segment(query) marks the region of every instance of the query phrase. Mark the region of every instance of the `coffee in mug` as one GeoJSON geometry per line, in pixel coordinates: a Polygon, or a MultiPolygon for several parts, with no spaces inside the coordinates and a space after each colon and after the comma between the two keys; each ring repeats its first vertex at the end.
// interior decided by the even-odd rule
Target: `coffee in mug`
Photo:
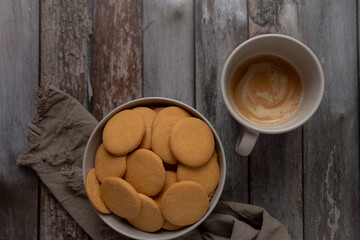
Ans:
{"type": "Polygon", "coordinates": [[[269,134],[276,134],[288,132],[302,126],[316,112],[321,102],[324,92],[325,81],[321,65],[315,55],[307,46],[295,39],[288,36],[277,34],[266,34],[249,39],[241,44],[230,54],[225,63],[221,75],[221,92],[225,105],[234,119],[242,125],[238,139],[235,145],[236,152],[241,155],[247,156],[251,153],[260,133],[269,134]]]}
{"type": "Polygon", "coordinates": [[[230,81],[230,88],[231,98],[238,112],[244,117],[249,120],[259,124],[274,124],[287,119],[296,111],[301,102],[303,89],[301,79],[299,74],[295,67],[286,60],[278,56],[267,54],[261,54],[250,58],[241,63],[235,70],[230,81]]]}

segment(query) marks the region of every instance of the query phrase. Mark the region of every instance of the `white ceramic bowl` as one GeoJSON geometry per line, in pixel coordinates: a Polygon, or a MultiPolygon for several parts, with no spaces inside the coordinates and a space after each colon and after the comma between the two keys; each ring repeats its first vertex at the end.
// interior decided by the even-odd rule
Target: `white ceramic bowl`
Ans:
{"type": "Polygon", "coordinates": [[[220,139],[214,128],[205,117],[193,108],[181,102],[168,98],[150,97],[148,98],[141,98],[126,103],[116,108],[108,114],[101,120],[93,131],[87,143],[83,160],[83,179],[85,184],[86,177],[88,173],[94,166],[95,155],[98,148],[102,141],[102,134],[104,126],[109,119],[118,112],[126,109],[130,109],[139,106],[147,106],[151,107],[162,106],[179,106],[190,112],[193,116],[201,119],[209,125],[214,135],[220,170],[220,180],[216,190],[210,201],[209,208],[205,215],[197,222],[179,230],[173,231],[160,230],[154,233],[150,233],[144,232],[133,227],[128,222],[113,214],[102,214],[94,209],[102,220],[108,225],[116,231],[126,236],[137,239],[158,239],[158,240],[175,238],[183,235],[194,229],[209,216],[219,200],[224,186],[226,171],[226,162],[224,150],[220,139]]]}

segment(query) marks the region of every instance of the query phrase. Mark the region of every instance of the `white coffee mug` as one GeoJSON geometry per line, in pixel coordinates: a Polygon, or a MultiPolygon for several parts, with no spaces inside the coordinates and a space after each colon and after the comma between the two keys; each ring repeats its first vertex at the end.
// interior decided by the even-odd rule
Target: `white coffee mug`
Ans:
{"type": "Polygon", "coordinates": [[[321,102],[324,92],[324,88],[325,82],[322,67],[315,55],[309,48],[299,41],[293,38],[284,35],[276,34],[266,34],[249,39],[237,47],[230,55],[227,59],[224,65],[221,76],[221,91],[223,99],[228,110],[235,120],[239,122],[243,127],[238,138],[235,149],[237,153],[244,156],[248,156],[251,152],[255,144],[260,133],[269,134],[276,134],[288,132],[303,125],[317,110],[321,102]],[[238,66],[246,60],[252,57],[265,54],[268,54],[280,57],[286,60],[295,67],[299,74],[302,81],[303,95],[297,110],[287,119],[274,124],[262,124],[250,121],[241,114],[236,108],[231,96],[230,82],[231,78],[238,66]]]}

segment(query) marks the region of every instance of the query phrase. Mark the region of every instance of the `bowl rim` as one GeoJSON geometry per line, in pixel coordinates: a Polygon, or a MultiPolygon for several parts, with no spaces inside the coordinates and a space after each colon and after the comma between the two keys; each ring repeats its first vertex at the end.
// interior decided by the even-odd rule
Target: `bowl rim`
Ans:
{"type": "MultiPolygon", "coordinates": [[[[83,182],[85,188],[87,172],[85,170],[85,166],[88,158],[89,147],[92,140],[97,132],[102,129],[107,121],[118,112],[138,106],[156,105],[160,106],[173,105],[181,107],[190,112],[193,116],[197,117],[206,122],[212,131],[215,141],[215,147],[218,153],[218,157],[222,157],[223,161],[218,160],[220,168],[220,177],[218,185],[210,201],[208,210],[200,220],[193,224],[178,230],[167,232],[172,236],[159,235],[158,232],[152,233],[148,233],[135,228],[129,224],[135,230],[140,231],[143,233],[154,235],[151,237],[140,237],[120,230],[107,221],[104,217],[109,215],[102,214],[99,212],[90,204],[102,221],[114,230],[125,236],[133,238],[147,240],[156,237],[156,239],[161,240],[170,239],[182,236],[191,231],[201,224],[211,213],[213,211],[219,200],[223,191],[226,177],[226,157],[222,143],[222,142],[215,129],[205,116],[202,115],[198,110],[187,104],[174,99],[163,97],[143,97],[128,101],[115,108],[107,114],[101,119],[93,130],[89,138],[88,138],[84,153],[82,164],[83,182]],[[151,103],[153,101],[161,101],[161,104],[151,103]]],[[[117,217],[119,216],[113,215],[112,217],[117,217]]],[[[126,223],[120,222],[122,224],[126,223]]]]}

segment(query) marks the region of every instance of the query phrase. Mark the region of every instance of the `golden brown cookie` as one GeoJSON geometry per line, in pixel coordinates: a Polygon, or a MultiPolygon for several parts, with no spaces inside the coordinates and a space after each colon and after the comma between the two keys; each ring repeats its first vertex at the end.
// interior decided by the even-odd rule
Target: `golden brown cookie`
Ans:
{"type": "Polygon", "coordinates": [[[155,111],[147,107],[137,107],[133,109],[133,110],[139,113],[143,119],[146,127],[145,133],[142,141],[138,147],[139,148],[143,148],[150,149],[151,147],[151,138],[152,124],[154,119],[156,115],[155,111]]]}
{"type": "Polygon", "coordinates": [[[107,214],[111,213],[109,209],[107,208],[102,199],[100,193],[100,183],[97,178],[95,174],[95,169],[91,169],[88,173],[87,175],[86,182],[86,192],[89,199],[92,204],[98,211],[102,213],[107,214]]]}
{"type": "Polygon", "coordinates": [[[139,195],[133,187],[129,183],[122,179],[117,177],[107,177],[102,183],[100,189],[101,196],[106,206],[115,214],[120,217],[127,218],[135,218],[140,213],[141,207],[141,201],[139,195]]]}
{"type": "Polygon", "coordinates": [[[195,168],[193,167],[189,167],[185,165],[181,164],[178,165],[177,174],[178,179],[179,181],[190,180],[195,181],[201,184],[204,188],[206,192],[209,197],[212,195],[216,188],[218,184],[220,176],[220,170],[219,165],[217,159],[217,155],[215,151],[209,161],[204,164],[203,166],[195,168]]]}
{"type": "Polygon", "coordinates": [[[165,118],[158,123],[153,129],[152,136],[152,148],[155,153],[165,162],[168,164],[172,164],[173,165],[178,163],[171,151],[169,142],[172,131],[176,123],[182,119],[184,118],[176,116],[175,116],[172,116],[165,118]]]}
{"type": "Polygon", "coordinates": [[[103,143],[105,148],[112,154],[121,156],[126,154],[135,149],[141,142],[145,133],[145,124],[141,116],[138,112],[131,110],[123,110],[111,117],[106,124],[103,131],[103,143]]]}
{"type": "Polygon", "coordinates": [[[139,196],[141,200],[142,204],[141,210],[138,216],[134,218],[130,219],[127,219],[129,223],[130,223],[136,228],[146,232],[154,232],[158,230],[162,227],[164,220],[160,208],[156,202],[154,200],[147,196],[143,194],[139,193],[139,196]]]}
{"type": "Polygon", "coordinates": [[[145,194],[149,196],[153,196],[159,193],[163,187],[165,182],[165,170],[160,157],[150,150],[146,149],[138,149],[129,155],[127,159],[127,168],[125,176],[125,180],[129,182],[139,193],[145,194]]]}
{"type": "Polygon", "coordinates": [[[166,107],[156,107],[152,110],[154,110],[156,114],[158,113],[166,107]]]}
{"type": "Polygon", "coordinates": [[[177,182],[169,187],[164,194],[160,202],[160,207],[162,211],[163,215],[167,221],[178,226],[183,226],[192,224],[196,222],[202,218],[205,214],[208,208],[209,204],[209,199],[206,193],[204,188],[197,182],[191,181],[186,180],[186,181],[177,182]]]}
{"type": "Polygon", "coordinates": [[[178,230],[180,229],[184,227],[182,226],[178,226],[171,223],[165,219],[163,224],[162,228],[168,230],[178,230]]]}
{"type": "Polygon", "coordinates": [[[153,130],[159,122],[166,118],[170,116],[176,116],[184,118],[187,117],[191,117],[191,115],[185,110],[179,107],[175,106],[169,106],[171,107],[167,107],[158,112],[153,122],[153,130]]]}
{"type": "MultiPolygon", "coordinates": [[[[177,175],[175,172],[166,170],[166,180],[162,190],[154,199],[160,206],[161,199],[166,190],[172,185],[177,182],[177,175]]],[[[182,228],[184,226],[178,226],[171,223],[165,219],[164,220],[164,224],[163,222],[162,228],[168,230],[177,230],[182,228]]]]}
{"type": "Polygon", "coordinates": [[[154,200],[158,203],[160,203],[161,198],[165,192],[170,186],[178,181],[176,172],[170,171],[166,171],[166,176],[165,183],[160,193],[154,197],[154,200]]]}
{"type": "Polygon", "coordinates": [[[170,144],[171,150],[176,159],[181,163],[185,165],[193,167],[197,167],[201,166],[207,162],[213,154],[215,146],[214,136],[209,126],[203,121],[197,118],[192,117],[190,118],[185,118],[181,120],[174,126],[170,139],[170,144]]]}
{"type": "Polygon", "coordinates": [[[105,178],[110,177],[120,177],[120,178],[124,175],[126,168],[126,155],[122,156],[116,156],[109,153],[102,144],[101,144],[97,151],[95,158],[95,169],[96,175],[99,181],[102,182],[105,178]]]}

